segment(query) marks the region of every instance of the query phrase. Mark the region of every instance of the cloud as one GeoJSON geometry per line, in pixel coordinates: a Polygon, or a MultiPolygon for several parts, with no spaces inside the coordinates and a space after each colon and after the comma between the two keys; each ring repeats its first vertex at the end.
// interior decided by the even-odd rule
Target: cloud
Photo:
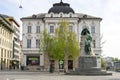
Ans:
{"type": "MultiPolygon", "coordinates": [[[[120,57],[119,54],[120,50],[118,45],[117,47],[117,44],[120,44],[120,35],[119,37],[120,31],[120,15],[119,17],[120,11],[120,4],[119,6],[120,0],[63,0],[63,2],[68,3],[69,3],[71,7],[75,10],[75,12],[79,13],[83,13],[91,15],[96,16],[103,18],[103,20],[101,22],[101,33],[104,35],[103,40],[104,40],[108,41],[104,44],[103,51],[104,54],[112,56],[116,56],[116,55],[120,57]]],[[[20,22],[19,18],[26,16],[29,16],[33,14],[43,13],[47,13],[50,8],[52,7],[53,3],[57,3],[61,1],[59,0],[2,0],[0,3],[0,12],[6,14],[13,16],[20,22]],[[23,8],[20,9],[19,6],[21,4],[23,8]]]]}
{"type": "Polygon", "coordinates": [[[119,37],[120,31],[119,32],[120,28],[120,26],[119,28],[120,24],[118,25],[114,25],[116,24],[112,25],[108,25],[108,27],[104,27],[102,31],[104,33],[103,36],[103,41],[107,41],[106,42],[103,46],[102,51],[103,49],[103,53],[101,53],[107,56],[118,57],[120,58],[119,54],[120,50],[119,48],[120,40],[119,42],[120,38],[120,35],[119,37]]]}

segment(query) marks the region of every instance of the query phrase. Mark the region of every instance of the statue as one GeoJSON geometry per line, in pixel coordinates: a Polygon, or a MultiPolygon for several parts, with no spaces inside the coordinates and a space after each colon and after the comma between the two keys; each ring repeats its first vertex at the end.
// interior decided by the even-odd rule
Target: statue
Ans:
{"type": "Polygon", "coordinates": [[[85,50],[86,54],[90,55],[91,50],[91,46],[92,38],[89,33],[88,35],[87,33],[85,41],[85,50]]]}
{"type": "Polygon", "coordinates": [[[85,43],[85,48],[84,48],[87,55],[90,55],[91,50],[91,46],[92,38],[87,28],[86,28],[82,31],[81,35],[82,35],[86,36],[85,43]]]}

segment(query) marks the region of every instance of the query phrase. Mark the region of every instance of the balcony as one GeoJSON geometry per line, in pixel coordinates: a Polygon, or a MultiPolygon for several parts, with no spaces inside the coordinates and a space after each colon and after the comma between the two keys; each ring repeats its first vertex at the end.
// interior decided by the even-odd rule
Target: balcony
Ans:
{"type": "Polygon", "coordinates": [[[37,48],[25,48],[22,50],[23,54],[38,54],[39,53],[39,49],[37,48]]]}

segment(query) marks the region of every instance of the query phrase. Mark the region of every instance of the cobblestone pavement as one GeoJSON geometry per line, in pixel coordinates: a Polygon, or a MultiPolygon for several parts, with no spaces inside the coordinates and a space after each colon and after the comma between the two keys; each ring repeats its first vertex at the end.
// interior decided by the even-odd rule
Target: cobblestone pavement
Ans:
{"type": "Polygon", "coordinates": [[[118,72],[111,72],[114,74],[112,76],[108,75],[110,76],[84,76],[72,75],[74,76],[70,75],[64,75],[64,73],[56,73],[58,72],[50,74],[49,72],[29,72],[15,71],[0,71],[0,80],[120,80],[120,73],[118,72]]]}

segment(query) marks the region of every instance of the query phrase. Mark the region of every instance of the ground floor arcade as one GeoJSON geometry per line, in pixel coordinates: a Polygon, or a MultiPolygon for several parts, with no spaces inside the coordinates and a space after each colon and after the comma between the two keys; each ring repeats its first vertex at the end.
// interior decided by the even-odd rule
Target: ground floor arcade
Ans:
{"type": "Polygon", "coordinates": [[[20,64],[26,68],[26,69],[31,70],[39,70],[44,71],[42,70],[46,71],[50,71],[49,70],[51,66],[54,68],[55,71],[61,70],[59,71],[63,71],[66,70],[64,71],[70,70],[74,70],[77,66],[78,62],[78,58],[74,59],[66,59],[68,58],[61,60],[57,60],[49,59],[47,55],[41,54],[43,55],[37,54],[36,55],[34,54],[35,55],[31,54],[27,55],[29,54],[23,56],[22,64],[20,64]]]}

